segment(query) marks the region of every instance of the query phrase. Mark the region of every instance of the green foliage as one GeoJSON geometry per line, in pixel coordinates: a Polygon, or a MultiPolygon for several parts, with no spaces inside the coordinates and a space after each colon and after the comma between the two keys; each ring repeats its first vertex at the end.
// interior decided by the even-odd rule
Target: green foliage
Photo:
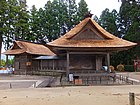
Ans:
{"type": "Polygon", "coordinates": [[[3,66],[4,67],[6,63],[6,61],[2,59],[1,62],[1,66],[3,66]]]}
{"type": "Polygon", "coordinates": [[[39,42],[42,38],[43,40],[44,35],[43,34],[43,30],[41,29],[42,25],[43,24],[41,19],[43,16],[42,11],[44,11],[40,9],[38,12],[35,6],[36,5],[33,5],[31,10],[30,11],[30,22],[29,20],[30,28],[30,36],[31,37],[27,38],[33,41],[38,40],[39,42]]]}
{"type": "Polygon", "coordinates": [[[135,70],[134,71],[134,66],[132,65],[125,65],[124,68],[125,71],[130,72],[134,72],[135,70]]]}
{"type": "Polygon", "coordinates": [[[104,11],[103,10],[99,20],[99,24],[106,30],[111,33],[115,35],[115,36],[119,36],[118,25],[117,26],[118,22],[118,17],[119,19],[118,15],[119,16],[116,10],[112,10],[111,13],[107,7],[104,11]]]}
{"type": "MultiPolygon", "coordinates": [[[[12,59],[8,59],[8,65],[12,65],[13,67],[14,63],[14,58],[12,59]]],[[[6,66],[6,62],[3,58],[1,61],[1,66],[4,66],[2,67],[6,66]]]]}
{"type": "Polygon", "coordinates": [[[85,14],[88,10],[86,2],[83,0],[81,0],[78,7],[75,0],[57,0],[49,1],[45,4],[44,8],[40,8],[38,11],[34,5],[30,11],[27,10],[26,0],[1,0],[0,3],[0,22],[1,20],[0,27],[0,48],[3,40],[3,42],[5,47],[4,47],[6,50],[10,48],[11,47],[11,43],[16,39],[17,40],[25,40],[30,41],[43,43],[47,41],[51,41],[59,37],[64,34],[75,26],[84,16],[83,14],[85,14]]]}
{"type": "Polygon", "coordinates": [[[88,6],[86,2],[84,1],[86,0],[81,0],[78,4],[78,13],[77,14],[79,18],[78,22],[84,19],[84,17],[86,14],[87,12],[88,14],[88,10],[89,11],[87,6],[88,6]]]}
{"type": "MultiPolygon", "coordinates": [[[[135,1],[137,0],[132,0],[134,1],[127,1],[123,2],[120,8],[120,12],[121,24],[120,26],[121,32],[124,36],[124,39],[130,40],[131,41],[139,43],[137,44],[139,45],[134,48],[127,51],[124,52],[126,53],[124,54],[129,55],[128,59],[126,60],[130,62],[134,60],[135,59],[140,58],[140,48],[139,44],[140,40],[140,4],[135,1]]],[[[126,63],[129,64],[133,64],[131,63],[126,63]]]]}
{"type": "Polygon", "coordinates": [[[7,8],[7,4],[6,0],[0,0],[0,65],[1,63],[1,52],[3,39],[3,34],[5,30],[4,26],[5,22],[5,11],[7,10],[6,6],[7,8]]]}
{"type": "Polygon", "coordinates": [[[71,30],[78,22],[77,13],[77,8],[76,1],[74,0],[65,0],[67,9],[67,18],[66,16],[67,21],[65,21],[65,24],[67,28],[67,31],[71,30]]]}
{"type": "Polygon", "coordinates": [[[15,37],[16,39],[25,40],[33,40],[31,39],[32,37],[33,36],[30,37],[29,31],[30,33],[29,28],[29,11],[27,11],[27,7],[26,0],[22,0],[21,2],[20,0],[18,6],[19,4],[18,8],[19,6],[18,10],[19,9],[17,16],[17,22],[15,26],[15,33],[16,31],[15,37]]]}
{"type": "Polygon", "coordinates": [[[1,22],[1,26],[0,31],[3,43],[6,46],[4,47],[6,50],[9,49],[11,46],[11,44],[15,38],[18,39],[26,39],[29,31],[27,30],[29,30],[28,19],[29,17],[26,6],[26,0],[19,1],[15,0],[8,0],[6,1],[2,0],[1,7],[2,5],[1,9],[2,8],[0,12],[2,13],[0,17],[1,22]]]}
{"type": "Polygon", "coordinates": [[[83,1],[78,4],[81,6],[77,7],[75,0],[54,0],[52,1],[53,2],[49,1],[45,4],[44,9],[40,8],[38,12],[35,7],[36,6],[33,6],[30,12],[30,21],[31,33],[32,37],[34,37],[37,42],[41,42],[42,40],[46,42],[48,40],[49,42],[56,39],[62,35],[63,35],[70,30],[78,23],[80,22],[80,18],[81,20],[87,12],[88,11],[86,2],[82,0],[80,1],[83,1]]]}
{"type": "Polygon", "coordinates": [[[97,17],[95,18],[98,23],[105,29],[111,33],[117,36],[125,39],[131,41],[139,43],[137,44],[139,45],[131,49],[124,51],[122,51],[118,53],[117,52],[112,54],[111,57],[111,63],[114,67],[115,66],[121,63],[124,64],[128,64],[126,65],[133,64],[134,59],[140,58],[140,48],[139,44],[140,40],[140,3],[136,2],[136,0],[122,0],[122,5],[121,5],[119,13],[116,12],[116,10],[114,10],[111,12],[110,13],[109,9],[105,9],[102,13],[99,19],[97,17]]]}
{"type": "Polygon", "coordinates": [[[14,64],[14,58],[10,59],[8,59],[8,64],[13,66],[14,64]]]}

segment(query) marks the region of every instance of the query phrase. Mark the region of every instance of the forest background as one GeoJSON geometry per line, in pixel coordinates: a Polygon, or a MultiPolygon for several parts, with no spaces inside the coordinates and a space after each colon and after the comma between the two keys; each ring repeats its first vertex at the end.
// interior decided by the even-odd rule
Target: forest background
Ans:
{"type": "MultiPolygon", "coordinates": [[[[58,38],[63,35],[70,30],[83,19],[85,15],[89,10],[86,0],[81,0],[77,5],[76,0],[57,0],[47,1],[43,8],[37,9],[34,4],[30,10],[28,10],[26,0],[0,0],[0,53],[2,49],[2,45],[4,45],[4,49],[6,50],[10,48],[14,40],[21,40],[45,44],[58,38]]],[[[104,29],[108,31],[114,35],[121,38],[138,43],[138,46],[129,50],[111,54],[111,65],[115,66],[121,63],[127,65],[131,65],[133,64],[133,60],[138,59],[140,58],[140,5],[140,1],[138,0],[120,0],[121,4],[119,12],[118,13],[115,9],[111,11],[107,8],[101,12],[101,14],[98,18],[95,14],[93,17],[94,20],[101,25],[104,29]]],[[[5,65],[4,60],[0,60],[0,65],[5,65]]],[[[8,62],[8,57],[7,60],[8,62]]],[[[1,55],[0,58],[1,59],[1,55]]]]}

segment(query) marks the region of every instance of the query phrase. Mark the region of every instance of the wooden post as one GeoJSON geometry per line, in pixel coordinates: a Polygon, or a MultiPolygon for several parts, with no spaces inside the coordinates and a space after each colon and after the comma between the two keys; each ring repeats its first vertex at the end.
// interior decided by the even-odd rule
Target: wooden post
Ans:
{"type": "Polygon", "coordinates": [[[111,54],[107,53],[107,65],[108,69],[107,70],[109,74],[110,72],[110,68],[109,70],[110,62],[110,55],[111,54]]]}
{"type": "Polygon", "coordinates": [[[53,60],[53,71],[54,69],[54,58],[53,60]]]}
{"type": "Polygon", "coordinates": [[[69,52],[67,52],[67,68],[66,73],[68,78],[69,72],[69,52]]]}
{"type": "Polygon", "coordinates": [[[33,87],[36,88],[36,82],[34,82],[33,87]]]}
{"type": "Polygon", "coordinates": [[[135,94],[133,93],[129,93],[129,97],[130,105],[135,105],[135,94]]]}
{"type": "Polygon", "coordinates": [[[12,88],[12,84],[10,82],[10,90],[12,88]]]}
{"type": "Polygon", "coordinates": [[[40,64],[41,67],[41,71],[42,69],[42,59],[41,62],[41,66],[40,64]]]}

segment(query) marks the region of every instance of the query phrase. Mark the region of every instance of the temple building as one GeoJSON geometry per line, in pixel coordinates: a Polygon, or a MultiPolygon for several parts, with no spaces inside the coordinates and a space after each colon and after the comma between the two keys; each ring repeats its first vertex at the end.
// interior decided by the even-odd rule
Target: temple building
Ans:
{"type": "Polygon", "coordinates": [[[66,72],[66,74],[73,73],[90,73],[101,72],[101,68],[105,65],[109,68],[110,62],[110,54],[114,52],[118,52],[120,51],[127,50],[137,45],[138,44],[116,37],[117,36],[111,34],[105,30],[97,23],[92,19],[89,17],[87,17],[72,29],[64,35],[57,39],[44,45],[21,41],[15,41],[13,47],[5,52],[4,54],[10,55],[14,55],[15,57],[15,73],[18,74],[32,74],[33,71],[50,70],[56,70],[61,71],[61,70],[66,72]]]}

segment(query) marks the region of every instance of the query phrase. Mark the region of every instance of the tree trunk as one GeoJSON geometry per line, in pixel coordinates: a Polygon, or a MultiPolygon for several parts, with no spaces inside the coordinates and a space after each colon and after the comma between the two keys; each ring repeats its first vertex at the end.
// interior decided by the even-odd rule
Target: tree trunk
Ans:
{"type": "Polygon", "coordinates": [[[2,34],[0,34],[0,67],[1,65],[1,57],[2,45],[2,34]]]}
{"type": "Polygon", "coordinates": [[[8,63],[8,55],[6,55],[6,66],[7,68],[9,64],[8,63]]]}

